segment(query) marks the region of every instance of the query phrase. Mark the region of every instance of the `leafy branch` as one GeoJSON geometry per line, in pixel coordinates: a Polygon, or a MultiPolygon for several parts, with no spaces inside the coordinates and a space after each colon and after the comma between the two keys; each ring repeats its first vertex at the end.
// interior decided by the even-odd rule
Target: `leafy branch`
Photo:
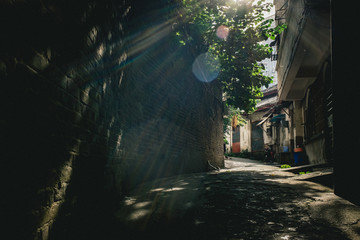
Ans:
{"type": "Polygon", "coordinates": [[[280,25],[274,28],[270,28],[273,20],[264,18],[264,12],[269,12],[273,4],[267,3],[263,0],[256,1],[254,0],[242,1],[220,0],[215,1],[207,0],[200,1],[192,0],[181,0],[181,7],[178,11],[179,25],[176,32],[176,37],[179,43],[192,49],[193,54],[199,54],[205,52],[209,52],[214,55],[219,59],[221,65],[221,69],[218,79],[222,84],[222,88],[227,97],[226,98],[227,105],[231,105],[241,109],[248,113],[255,111],[257,99],[262,96],[261,87],[267,86],[272,82],[272,78],[264,75],[265,67],[258,63],[271,55],[272,47],[267,44],[260,44],[268,38],[273,39],[285,29],[287,25],[280,25]]]}

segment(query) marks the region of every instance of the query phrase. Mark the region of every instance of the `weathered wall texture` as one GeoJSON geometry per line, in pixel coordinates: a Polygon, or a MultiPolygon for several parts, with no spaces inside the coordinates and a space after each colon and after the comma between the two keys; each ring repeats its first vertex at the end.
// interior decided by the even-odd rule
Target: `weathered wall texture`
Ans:
{"type": "Polygon", "coordinates": [[[154,178],[183,173],[208,170],[208,160],[214,165],[223,166],[222,147],[222,122],[221,94],[216,82],[205,86],[192,76],[191,67],[194,56],[184,48],[179,48],[168,34],[172,29],[168,19],[154,19],[163,9],[158,1],[147,1],[147,8],[138,1],[131,1],[132,8],[124,1],[44,1],[32,3],[25,1],[5,1],[0,7],[0,21],[2,30],[0,68],[1,85],[0,92],[1,100],[0,136],[2,169],[6,180],[2,181],[2,188],[6,195],[1,198],[2,218],[6,219],[8,231],[13,234],[13,239],[84,239],[88,237],[102,239],[106,231],[105,226],[112,220],[105,217],[111,202],[139,183],[154,178]]]}
{"type": "Polygon", "coordinates": [[[240,126],[240,143],[241,151],[246,151],[251,152],[251,119],[248,118],[244,116],[245,120],[246,118],[247,123],[242,126],[240,126]]]}

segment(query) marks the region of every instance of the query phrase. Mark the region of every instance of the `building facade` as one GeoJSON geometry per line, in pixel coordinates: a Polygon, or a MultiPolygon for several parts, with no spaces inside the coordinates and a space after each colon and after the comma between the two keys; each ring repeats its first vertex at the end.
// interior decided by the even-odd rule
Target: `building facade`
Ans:
{"type": "Polygon", "coordinates": [[[354,103],[358,103],[358,94],[360,87],[357,71],[357,56],[354,52],[357,41],[353,29],[353,25],[356,21],[357,15],[356,10],[339,1],[321,0],[308,0],[304,1],[288,0],[274,0],[275,8],[275,17],[277,24],[287,24],[287,29],[277,38],[278,60],[277,64],[278,80],[279,104],[290,102],[289,108],[290,120],[290,141],[294,142],[294,149],[302,148],[310,164],[327,164],[334,168],[333,181],[334,193],[360,205],[360,193],[356,190],[360,181],[357,165],[357,151],[359,144],[359,133],[351,124],[350,119],[355,119],[354,103]]]}
{"type": "Polygon", "coordinates": [[[314,164],[321,163],[332,162],[332,96],[330,50],[330,1],[291,1],[275,0],[275,17],[277,24],[286,24],[287,28],[277,39],[276,43],[278,51],[277,56],[278,61],[276,68],[278,75],[278,80],[279,106],[285,106],[288,110],[290,137],[290,150],[296,148],[302,148],[306,153],[309,163],[314,164]]]}
{"type": "MultiPolygon", "coordinates": [[[[275,153],[276,160],[282,163],[297,164],[315,164],[332,162],[333,143],[332,104],[333,100],[332,93],[330,51],[330,6],[329,1],[306,1],[274,0],[275,15],[269,16],[275,19],[274,25],[285,24],[288,28],[274,40],[266,43],[272,45],[274,49],[272,56],[262,62],[266,69],[264,73],[268,76],[274,75],[274,83],[267,89],[263,89],[264,96],[257,106],[258,110],[250,116],[252,128],[251,132],[255,132],[257,126],[263,130],[263,147],[272,149],[275,153]],[[302,151],[301,162],[294,158],[297,151],[302,151]],[[273,91],[272,86],[277,86],[276,96],[269,97],[269,93],[273,91]]],[[[256,138],[252,137],[252,143],[256,142],[256,138]]],[[[252,153],[258,149],[251,148],[252,153]]]]}

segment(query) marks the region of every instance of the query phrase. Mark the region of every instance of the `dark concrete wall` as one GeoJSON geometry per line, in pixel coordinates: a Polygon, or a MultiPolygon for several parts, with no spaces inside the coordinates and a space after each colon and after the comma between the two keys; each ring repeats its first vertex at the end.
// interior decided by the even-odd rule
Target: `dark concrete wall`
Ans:
{"type": "Polygon", "coordinates": [[[3,173],[2,189],[6,194],[1,198],[2,216],[8,222],[5,226],[15,239],[103,239],[107,225],[112,223],[107,214],[112,203],[137,184],[150,179],[184,173],[208,170],[208,161],[217,166],[223,166],[222,145],[222,114],[221,91],[216,81],[210,84],[199,83],[192,75],[191,66],[196,55],[186,47],[179,47],[169,33],[173,30],[171,13],[174,8],[161,1],[133,1],[129,4],[125,1],[6,1],[0,5],[1,43],[0,75],[1,81],[0,96],[1,112],[0,125],[1,157],[3,173]]]}
{"type": "Polygon", "coordinates": [[[357,115],[355,105],[359,104],[359,99],[360,83],[358,73],[357,54],[353,54],[354,48],[357,43],[354,32],[351,26],[356,20],[357,10],[348,8],[339,2],[331,0],[332,10],[332,73],[334,101],[334,117],[333,115],[334,129],[334,193],[359,205],[360,205],[360,197],[359,184],[360,180],[359,167],[359,153],[360,137],[357,125],[357,115]],[[346,11],[346,17],[342,14],[346,11]]]}

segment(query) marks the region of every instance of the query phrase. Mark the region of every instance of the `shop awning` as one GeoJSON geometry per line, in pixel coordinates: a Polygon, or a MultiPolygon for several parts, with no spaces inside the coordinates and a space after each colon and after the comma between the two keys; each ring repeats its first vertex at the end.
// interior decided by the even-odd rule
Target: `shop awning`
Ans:
{"type": "Polygon", "coordinates": [[[276,116],[274,116],[271,120],[270,118],[270,122],[274,122],[279,121],[282,119],[285,119],[285,114],[280,114],[276,116]]]}

